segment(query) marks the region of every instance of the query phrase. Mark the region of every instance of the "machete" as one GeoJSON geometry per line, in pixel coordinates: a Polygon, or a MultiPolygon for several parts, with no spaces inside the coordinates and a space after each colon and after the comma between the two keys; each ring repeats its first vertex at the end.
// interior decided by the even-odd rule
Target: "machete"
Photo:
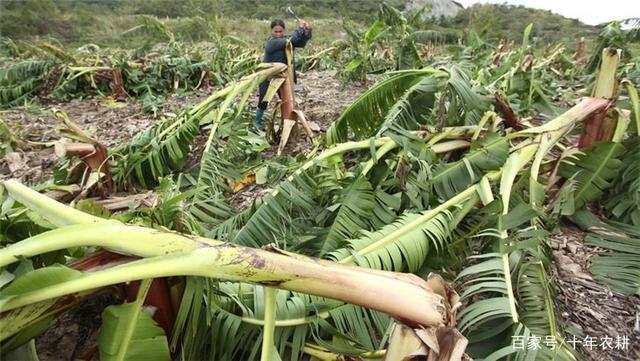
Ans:
{"type": "Polygon", "coordinates": [[[285,10],[286,14],[289,16],[294,18],[298,21],[302,20],[295,14],[290,6],[286,6],[288,7],[285,10]]]}

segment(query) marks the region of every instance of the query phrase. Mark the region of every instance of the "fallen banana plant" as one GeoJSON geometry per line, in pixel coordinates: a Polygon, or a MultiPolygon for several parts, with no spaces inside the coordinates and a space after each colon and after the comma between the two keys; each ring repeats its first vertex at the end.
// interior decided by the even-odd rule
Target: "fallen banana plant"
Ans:
{"type": "MultiPolygon", "coordinates": [[[[35,289],[28,285],[38,285],[38,278],[52,269],[43,268],[16,280],[2,291],[0,310],[12,312],[51,299],[113,284],[135,280],[176,275],[186,275],[253,283],[333,299],[382,311],[410,326],[421,325],[441,328],[454,317],[446,312],[444,298],[433,293],[431,288],[415,277],[338,265],[328,261],[317,260],[272,248],[258,250],[198,237],[192,237],[134,226],[129,226],[91,216],[57,203],[13,181],[2,183],[10,197],[28,207],[39,211],[59,228],[27,239],[0,250],[0,259],[4,265],[53,250],[79,246],[103,246],[120,253],[149,257],[105,270],[89,273],[69,273],[64,267],[56,267],[55,271],[62,276],[57,282],[35,289]]],[[[466,210],[480,198],[486,204],[491,203],[493,198],[488,184],[500,180],[501,207],[505,225],[500,231],[501,245],[507,241],[507,213],[512,186],[516,177],[530,160],[534,160],[534,165],[540,163],[540,154],[546,154],[554,143],[588,115],[609,105],[609,100],[589,98],[583,101],[566,114],[542,126],[511,134],[511,139],[526,138],[523,142],[513,149],[503,168],[474,183],[471,177],[469,185],[447,201],[415,218],[407,220],[402,227],[371,238],[372,243],[361,245],[354,242],[349,253],[335,258],[345,263],[360,263],[366,259],[370,266],[391,269],[396,261],[380,252],[395,247],[395,238],[404,239],[420,226],[450,209],[462,204],[466,210]]],[[[509,257],[506,248],[497,258],[504,280],[506,298],[503,303],[511,324],[521,325],[515,301],[515,291],[511,286],[509,257]]],[[[480,322],[472,316],[488,307],[488,302],[479,302],[466,309],[461,318],[463,326],[480,322]]],[[[327,157],[353,147],[369,148],[372,142],[364,141],[329,149],[322,157],[327,157]]],[[[381,156],[395,147],[391,137],[384,141],[379,141],[376,153],[381,156]]],[[[315,162],[310,162],[302,170],[310,168],[315,162]]],[[[257,244],[262,243],[256,233],[257,244]]],[[[458,190],[462,183],[452,188],[458,190]]],[[[367,165],[363,170],[373,169],[367,165]]]]}
{"type": "Polygon", "coordinates": [[[161,277],[184,275],[209,277],[264,285],[331,298],[385,312],[404,323],[436,329],[452,322],[456,316],[450,312],[456,305],[434,291],[434,287],[417,276],[369,270],[282,252],[273,248],[264,250],[247,248],[224,242],[195,238],[101,220],[52,201],[33,191],[27,191],[14,180],[2,184],[7,190],[24,204],[36,205],[40,210],[49,209],[44,215],[61,224],[71,224],[33,237],[0,250],[1,257],[5,265],[25,256],[32,256],[55,249],[79,246],[104,246],[122,253],[150,257],[100,271],[84,273],[60,266],[42,268],[18,278],[0,292],[0,310],[3,320],[12,319],[12,311],[41,302],[124,282],[161,277]],[[52,271],[59,275],[53,282],[48,276],[52,271]]]}
{"type": "MultiPolygon", "coordinates": [[[[84,275],[77,279],[30,292],[21,293],[17,283],[1,292],[4,297],[0,310],[5,311],[55,297],[114,284],[147,278],[187,275],[211,277],[255,283],[334,298],[384,311],[406,321],[427,325],[441,325],[446,316],[440,313],[442,304],[415,276],[367,271],[363,269],[337,265],[327,261],[321,261],[299,256],[285,255],[277,251],[258,250],[222,243],[211,242],[187,252],[174,252],[170,255],[160,256],[133,262],[107,270],[84,275]],[[377,288],[384,296],[372,294],[365,290],[377,288]],[[424,307],[428,308],[426,312],[419,312],[424,307]],[[336,280],[341,284],[332,284],[336,280]],[[395,302],[387,302],[391,298],[395,302]]],[[[98,245],[102,242],[87,238],[89,228],[83,225],[84,234],[70,230],[78,226],[68,226],[50,232],[67,234],[63,237],[49,238],[49,232],[43,233],[39,238],[28,242],[48,242],[63,247],[80,245],[79,239],[86,239],[83,245],[98,245]]],[[[119,240],[119,251],[135,255],[139,250],[136,246],[130,247],[126,245],[138,242],[146,243],[145,237],[167,236],[150,229],[137,228],[138,235],[120,233],[127,237],[119,240]]],[[[186,244],[194,242],[188,238],[177,234],[170,237],[172,244],[180,241],[186,244]]],[[[22,246],[18,243],[1,251],[19,257],[16,251],[22,246]]],[[[157,247],[161,254],[172,253],[170,248],[157,247]]],[[[122,225],[118,232],[125,232],[131,227],[122,225]]],[[[99,226],[95,233],[104,233],[99,226]]]]}
{"type": "Polygon", "coordinates": [[[640,232],[635,225],[612,221],[606,222],[602,221],[588,210],[584,209],[571,216],[572,221],[582,229],[589,232],[585,239],[585,244],[607,250],[594,256],[592,260],[591,271],[595,279],[610,287],[614,291],[629,295],[635,294],[640,296],[640,265],[638,259],[640,252],[639,242],[640,238],[640,232]]]}
{"type": "MultiPolygon", "coordinates": [[[[0,338],[3,349],[10,350],[15,348],[25,341],[25,337],[33,337],[50,327],[58,315],[76,306],[88,298],[100,294],[118,297],[118,289],[102,288],[78,293],[66,297],[48,300],[29,307],[7,313],[1,322],[0,338]]],[[[69,273],[81,271],[86,272],[96,271],[105,267],[112,267],[130,261],[131,258],[101,251],[68,264],[69,273]]]]}
{"type": "MultiPolygon", "coordinates": [[[[437,255],[450,245],[451,231],[461,219],[471,212],[479,198],[485,206],[500,203],[500,209],[508,209],[509,198],[514,188],[514,182],[532,160],[540,166],[544,155],[548,154],[554,144],[588,115],[609,105],[609,101],[604,99],[586,98],[567,113],[542,126],[511,134],[508,138],[525,140],[512,148],[510,156],[501,159],[496,170],[479,179],[465,175],[470,164],[475,164],[483,170],[480,156],[470,150],[469,156],[459,161],[464,171],[456,172],[453,189],[458,192],[448,200],[445,191],[442,198],[447,200],[419,214],[407,213],[396,222],[356,239],[345,238],[346,245],[324,244],[328,250],[339,247],[337,251],[326,254],[329,258],[345,263],[357,264],[376,269],[418,271],[430,254],[437,255]],[[495,202],[490,185],[501,183],[501,200],[495,202]]],[[[292,206],[314,208],[313,203],[305,204],[305,200],[311,202],[304,192],[305,173],[323,161],[348,150],[373,148],[371,153],[381,157],[400,146],[391,138],[380,137],[367,141],[343,143],[327,150],[303,166],[269,196],[238,233],[235,243],[258,244],[264,241],[263,237],[277,231],[274,225],[284,221],[289,214],[293,213],[292,206]],[[282,211],[287,207],[290,213],[282,211]]],[[[497,313],[487,316],[479,316],[500,306],[499,317],[508,316],[505,326],[494,329],[499,332],[512,325],[522,326],[520,312],[525,320],[531,319],[526,316],[538,306],[537,301],[525,303],[526,309],[518,306],[517,295],[533,292],[529,287],[515,288],[511,268],[516,266],[509,260],[511,240],[504,238],[504,234],[522,223],[521,207],[512,212],[500,211],[503,220],[502,241],[498,243],[505,249],[496,258],[489,271],[502,275],[501,289],[508,297],[490,298],[485,302],[473,303],[460,318],[471,330],[486,321],[495,321],[497,313]]],[[[364,198],[359,198],[357,203],[351,202],[342,206],[354,209],[337,214],[336,222],[345,235],[344,227],[363,227],[351,220],[359,216],[364,198]]],[[[224,315],[225,320],[219,323],[235,327],[245,323],[253,325],[262,324],[260,319],[249,314],[239,318],[219,306],[217,314],[224,315]]],[[[277,318],[275,325],[276,329],[296,328],[296,332],[314,322],[313,318],[297,317],[277,318]]],[[[350,312],[343,314],[332,307],[328,312],[317,312],[317,316],[323,318],[331,317],[356,329],[356,321],[341,321],[343,317],[352,317],[350,312]]],[[[485,285],[480,278],[467,285],[472,288],[481,289],[495,282],[495,278],[485,285]]],[[[323,301],[316,298],[304,301],[309,309],[323,301]]],[[[446,139],[446,134],[465,134],[463,129],[445,131],[441,139],[446,139]]],[[[359,170],[365,176],[372,168],[367,161],[359,170]]],[[[450,178],[454,171],[449,166],[442,171],[450,174],[440,176],[444,179],[450,178]]],[[[355,191],[361,182],[366,184],[363,178],[357,178],[353,186],[355,191]]],[[[243,289],[241,293],[256,294],[261,291],[243,289]]],[[[523,269],[523,275],[518,280],[532,277],[523,269]]],[[[290,296],[292,301],[301,298],[295,293],[290,296]]],[[[470,269],[464,276],[474,274],[474,269],[470,269]]],[[[488,228],[494,225],[493,220],[489,218],[488,228]]],[[[438,143],[434,138],[434,147],[448,142],[438,143]]],[[[470,291],[465,297],[473,297],[475,293],[470,291]]],[[[483,149],[479,148],[478,153],[482,155],[483,149]]],[[[472,134],[479,129],[470,129],[472,134]]],[[[360,191],[353,194],[367,194],[360,191]]]]}
{"type": "MultiPolygon", "coordinates": [[[[4,183],[7,196],[0,214],[46,225],[35,231],[10,238],[19,241],[0,250],[0,265],[11,272],[29,259],[36,260],[53,251],[96,246],[145,259],[126,258],[126,263],[95,272],[77,272],[60,266],[41,268],[9,282],[0,293],[1,324],[38,322],[46,304],[112,283],[174,275],[188,275],[172,334],[165,334],[177,359],[262,360],[301,360],[304,353],[322,360],[375,358],[393,361],[414,357],[433,359],[460,359],[464,352],[490,361],[507,358],[576,360],[577,356],[564,341],[563,327],[554,310],[554,280],[548,273],[551,260],[549,232],[563,217],[607,194],[612,183],[620,202],[606,206],[617,218],[636,220],[635,144],[627,141],[628,111],[614,107],[616,51],[605,51],[593,98],[584,98],[568,111],[537,127],[525,118],[533,108],[548,115],[561,113],[550,100],[545,72],[556,74],[563,48],[542,60],[526,52],[531,25],[519,51],[499,52],[494,66],[476,67],[477,78],[470,67],[398,71],[366,92],[331,126],[326,138],[329,148],[298,166],[293,161],[281,166],[277,180],[261,182],[275,187],[266,197],[237,213],[225,196],[228,179],[237,179],[247,171],[234,163],[248,161],[255,153],[233,146],[232,139],[241,137],[242,109],[259,77],[247,77],[208,103],[204,103],[155,129],[136,151],[137,170],[125,162],[117,165],[129,178],[137,172],[152,185],[160,176],[179,169],[179,161],[166,168],[163,161],[183,158],[200,126],[211,126],[197,177],[187,183],[195,186],[167,203],[194,202],[170,209],[151,221],[155,229],[94,217],[52,201],[12,180],[4,183]],[[516,350],[512,339],[550,336],[559,341],[555,349],[516,350]],[[422,275],[446,272],[462,289],[460,299],[435,275],[426,281],[388,271],[412,272],[422,275]],[[583,150],[576,150],[569,135],[586,121],[588,137],[583,150]],[[505,97],[496,110],[509,118],[503,121],[490,109],[491,95],[496,88],[505,97]],[[183,227],[167,220],[178,215],[195,218],[199,227],[183,227]],[[168,231],[161,226],[195,233],[189,236],[168,231]],[[294,172],[276,187],[287,172],[294,172]]],[[[626,293],[637,293],[634,238],[597,234],[587,242],[612,251],[597,258],[593,270],[596,279],[611,278],[610,285],[626,293]],[[621,268],[622,277],[612,277],[621,268]]],[[[128,317],[124,333],[105,337],[105,354],[121,357],[132,352],[143,296],[142,290],[134,303],[108,313],[112,326],[128,317]]],[[[16,326],[6,333],[12,346],[31,335],[29,327],[16,326]]],[[[632,84],[626,83],[636,126],[638,103],[632,84]]],[[[184,191],[184,184],[180,175],[174,192],[184,191]]]]}
{"type": "Polygon", "coordinates": [[[208,144],[218,136],[216,131],[226,112],[237,97],[242,98],[241,103],[243,105],[257,84],[272,76],[286,71],[286,64],[260,64],[254,74],[250,74],[214,93],[193,108],[182,111],[175,119],[171,119],[153,126],[138,135],[128,144],[121,145],[112,150],[110,156],[118,162],[113,166],[114,181],[119,188],[126,188],[130,185],[136,183],[146,187],[157,184],[158,178],[180,169],[184,166],[190,147],[193,143],[195,138],[205,126],[212,125],[208,144]]]}

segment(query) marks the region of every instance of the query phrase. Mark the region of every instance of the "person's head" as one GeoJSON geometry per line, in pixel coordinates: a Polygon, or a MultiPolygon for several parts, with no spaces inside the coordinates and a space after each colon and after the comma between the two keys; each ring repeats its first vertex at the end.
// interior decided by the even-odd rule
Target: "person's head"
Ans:
{"type": "Polygon", "coordinates": [[[272,37],[276,38],[280,38],[284,36],[285,34],[285,24],[283,20],[279,19],[274,19],[271,23],[270,25],[271,29],[271,33],[272,37]]]}

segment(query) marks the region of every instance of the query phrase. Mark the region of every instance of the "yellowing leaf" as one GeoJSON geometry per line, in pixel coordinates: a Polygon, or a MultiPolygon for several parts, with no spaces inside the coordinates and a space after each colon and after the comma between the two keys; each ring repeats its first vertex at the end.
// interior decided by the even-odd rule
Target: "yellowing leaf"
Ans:
{"type": "Polygon", "coordinates": [[[238,180],[236,180],[228,181],[228,183],[234,193],[236,193],[240,191],[248,185],[252,183],[255,183],[256,179],[256,175],[253,173],[251,173],[238,180]]]}

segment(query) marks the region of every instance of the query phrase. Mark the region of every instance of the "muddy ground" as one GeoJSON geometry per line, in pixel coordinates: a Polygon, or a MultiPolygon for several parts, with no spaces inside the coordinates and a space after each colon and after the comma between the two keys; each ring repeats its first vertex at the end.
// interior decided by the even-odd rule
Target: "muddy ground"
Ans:
{"type": "MultiPolygon", "coordinates": [[[[599,250],[583,245],[584,233],[569,224],[564,224],[561,232],[552,239],[554,263],[552,269],[556,287],[556,310],[563,322],[565,329],[582,341],[587,336],[597,338],[623,336],[628,336],[629,345],[627,350],[605,349],[576,344],[576,349],[583,354],[585,360],[640,360],[640,328],[638,319],[640,310],[640,299],[636,297],[627,297],[614,293],[594,281],[589,271],[590,259],[599,250]]],[[[185,97],[172,96],[167,98],[163,112],[156,118],[142,111],[141,103],[134,100],[117,105],[96,99],[77,100],[43,105],[43,109],[13,109],[0,114],[14,132],[24,139],[32,142],[45,143],[54,141],[58,138],[55,129],[61,123],[49,112],[52,107],[66,112],[71,119],[108,147],[112,147],[127,141],[162,117],[177,113],[179,109],[189,103],[196,104],[210,94],[214,89],[207,89],[196,95],[185,97]]],[[[335,78],[335,71],[313,71],[300,75],[301,88],[296,95],[299,107],[317,130],[316,135],[322,134],[344,109],[368,88],[360,84],[343,84],[335,78]]],[[[62,317],[57,326],[38,339],[38,348],[48,360],[71,360],[78,356],[80,349],[64,350],[56,345],[78,344],[86,340],[93,339],[100,322],[99,313],[88,315],[81,308],[62,317]],[[94,327],[88,326],[81,318],[87,318],[94,327]],[[74,317],[79,317],[77,322],[73,322],[74,317]]],[[[16,178],[28,184],[36,184],[51,179],[56,158],[52,147],[25,144],[19,147],[16,151],[0,160],[0,179],[16,178]]],[[[251,185],[234,196],[233,203],[237,205],[247,205],[254,197],[266,194],[267,188],[251,185]]],[[[303,139],[286,148],[290,154],[308,151],[311,143],[303,139]]],[[[196,160],[207,135],[201,135],[194,146],[192,157],[196,160]]],[[[275,154],[275,146],[265,152],[266,156],[275,154]]],[[[96,306],[95,302],[88,306],[96,306]]]]}

